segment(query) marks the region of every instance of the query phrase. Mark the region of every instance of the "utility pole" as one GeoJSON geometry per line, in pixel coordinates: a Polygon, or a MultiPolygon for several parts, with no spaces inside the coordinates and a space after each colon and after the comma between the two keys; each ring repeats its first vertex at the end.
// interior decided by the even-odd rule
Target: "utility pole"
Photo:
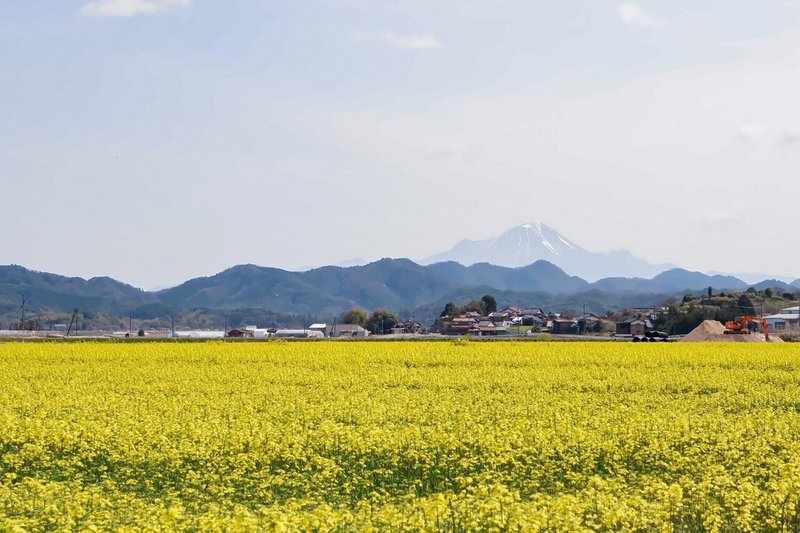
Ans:
{"type": "Polygon", "coordinates": [[[77,318],[78,308],[75,308],[68,328],[66,336],[68,337],[69,336],[72,329],[73,323],[75,324],[75,328],[77,333],[77,318]]]}
{"type": "Polygon", "coordinates": [[[25,295],[23,295],[25,294],[21,295],[21,319],[19,329],[22,330],[25,328],[25,306],[27,299],[25,295]]]}
{"type": "Polygon", "coordinates": [[[583,303],[583,315],[582,319],[583,319],[582,323],[581,332],[582,335],[585,334],[586,324],[586,302],[584,298],[583,303]]]}

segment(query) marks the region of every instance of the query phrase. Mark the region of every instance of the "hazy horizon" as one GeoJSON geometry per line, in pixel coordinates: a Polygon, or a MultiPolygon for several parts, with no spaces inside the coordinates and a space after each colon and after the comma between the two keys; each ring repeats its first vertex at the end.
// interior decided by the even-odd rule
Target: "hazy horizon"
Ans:
{"type": "MultiPolygon", "coordinates": [[[[119,281],[130,284],[146,291],[153,292],[175,287],[185,282],[198,277],[207,277],[215,275],[227,269],[246,264],[253,264],[260,267],[275,268],[295,272],[303,272],[329,266],[347,268],[355,266],[360,266],[386,259],[408,259],[421,265],[433,264],[429,258],[412,258],[396,255],[370,258],[371,259],[353,258],[337,262],[303,266],[294,268],[285,268],[273,265],[253,263],[253,262],[232,264],[226,266],[217,271],[202,273],[189,277],[183,277],[172,283],[150,286],[140,286],[125,279],[115,278],[119,281]]],[[[706,271],[702,273],[712,276],[718,275],[734,276],[747,283],[757,283],[770,279],[774,279],[788,283],[795,281],[800,278],[791,275],[771,272],[761,273],[726,271],[706,271]]],[[[597,276],[581,276],[563,267],[559,267],[568,275],[580,277],[591,283],[601,278],[597,276]]],[[[682,265],[666,265],[662,272],[672,268],[685,269],[682,265]]],[[[492,264],[509,268],[519,268],[523,266],[503,265],[498,262],[490,262],[492,264]]],[[[531,226],[531,222],[514,226],[507,231],[512,231],[519,227],[531,226]]],[[[493,236],[487,239],[463,239],[478,242],[484,240],[491,240],[493,236]]],[[[70,275],[78,277],[89,278],[93,276],[85,276],[77,273],[70,275]]],[[[64,272],[49,272],[65,276],[64,272]]],[[[606,250],[598,252],[612,252],[621,250],[606,250]]],[[[553,259],[543,258],[547,261],[554,263],[553,259]]],[[[641,277],[648,279],[652,276],[646,275],[641,277]]],[[[32,268],[25,265],[17,265],[23,267],[32,268]]],[[[579,242],[574,244],[581,246],[579,242]]],[[[100,274],[101,277],[108,274],[100,274]]],[[[630,277],[624,275],[618,277],[630,277]]],[[[468,263],[467,266],[475,263],[468,263]]],[[[441,251],[447,252],[449,249],[441,251]]]]}

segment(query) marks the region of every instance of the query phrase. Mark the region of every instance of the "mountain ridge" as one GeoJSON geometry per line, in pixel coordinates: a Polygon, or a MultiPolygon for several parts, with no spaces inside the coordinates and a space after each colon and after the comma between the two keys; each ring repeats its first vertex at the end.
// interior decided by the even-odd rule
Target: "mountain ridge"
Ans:
{"type": "Polygon", "coordinates": [[[635,256],[626,250],[616,250],[605,252],[590,252],[564,236],[555,229],[541,222],[530,222],[513,227],[498,236],[480,240],[465,239],[455,244],[450,250],[432,255],[422,260],[421,264],[429,265],[440,262],[454,261],[466,266],[470,266],[477,263],[486,263],[514,268],[531,264],[538,260],[546,260],[574,275],[590,281],[612,276],[635,277],[650,277],[675,266],[668,264],[654,265],[635,256]]]}
{"type": "MultiPolygon", "coordinates": [[[[99,277],[86,280],[33,271],[17,265],[0,266],[0,312],[7,313],[19,308],[21,295],[28,297],[30,307],[65,312],[77,307],[125,315],[144,309],[204,309],[231,310],[249,308],[269,309],[276,312],[335,317],[345,309],[356,306],[371,309],[382,307],[390,310],[424,308],[441,300],[484,291],[502,295],[508,305],[515,305],[541,294],[539,305],[570,305],[579,300],[594,302],[598,311],[629,302],[656,304],[665,296],[679,296],[686,292],[703,292],[710,286],[715,292],[746,289],[753,286],[733,276],[712,275],[676,268],[662,272],[652,278],[609,277],[590,283],[579,277],[570,275],[548,261],[540,260],[524,267],[512,268],[482,263],[466,266],[451,261],[424,266],[407,259],[385,258],[363,266],[345,267],[329,266],[298,272],[249,264],[236,265],[215,274],[191,279],[174,287],[154,292],[146,292],[108,277],[99,277]]],[[[782,285],[776,280],[767,280],[754,285],[761,289],[768,286],[783,290],[796,291],[800,286],[782,285]]]]}
{"type": "Polygon", "coordinates": [[[0,265],[0,312],[7,312],[20,306],[23,298],[38,306],[61,311],[66,311],[78,307],[90,308],[100,311],[119,313],[127,312],[131,307],[159,302],[153,294],[105,276],[98,276],[87,279],[31,270],[18,265],[0,265]]]}

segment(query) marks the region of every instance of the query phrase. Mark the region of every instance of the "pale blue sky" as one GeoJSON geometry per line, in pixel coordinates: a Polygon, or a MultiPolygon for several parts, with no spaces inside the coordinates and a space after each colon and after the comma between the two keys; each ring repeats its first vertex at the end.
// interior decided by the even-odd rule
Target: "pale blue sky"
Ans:
{"type": "Polygon", "coordinates": [[[771,273],[800,278],[800,188],[800,2],[788,0],[732,1],[423,1],[308,1],[114,0],[49,2],[35,0],[0,3],[0,205],[5,219],[0,262],[83,277],[106,275],[146,288],[213,273],[240,262],[294,268],[383,256],[421,258],[448,248],[462,238],[487,238],[522,222],[543,221],[593,252],[623,248],[653,262],[671,262],[691,269],[771,273]]]}

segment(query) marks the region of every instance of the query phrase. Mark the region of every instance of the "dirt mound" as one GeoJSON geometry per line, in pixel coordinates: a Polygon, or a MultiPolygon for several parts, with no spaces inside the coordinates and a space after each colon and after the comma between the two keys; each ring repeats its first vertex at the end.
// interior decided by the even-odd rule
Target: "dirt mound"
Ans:
{"type": "MultiPolygon", "coordinates": [[[[726,327],[719,322],[714,320],[704,320],[698,327],[681,339],[682,342],[768,342],[762,333],[742,334],[725,334],[726,327]]],[[[781,339],[773,336],[769,342],[783,342],[781,339]]]]}
{"type": "Polygon", "coordinates": [[[724,335],[725,327],[719,321],[711,320],[705,320],[691,332],[681,340],[685,342],[697,342],[713,340],[714,337],[724,335]]]}

